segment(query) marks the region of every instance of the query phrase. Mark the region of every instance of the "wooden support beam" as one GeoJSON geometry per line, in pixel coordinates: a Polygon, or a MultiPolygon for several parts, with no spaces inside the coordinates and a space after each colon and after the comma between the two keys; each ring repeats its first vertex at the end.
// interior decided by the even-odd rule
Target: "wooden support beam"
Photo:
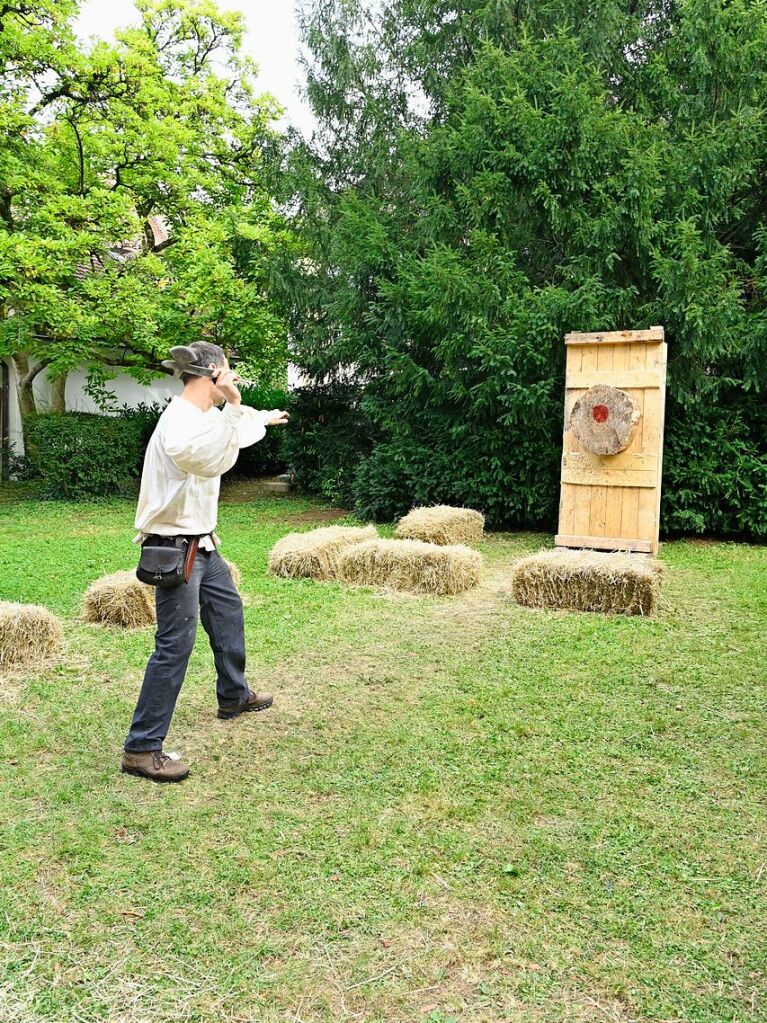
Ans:
{"type": "Polygon", "coordinates": [[[565,335],[565,345],[616,344],[621,344],[639,342],[663,342],[665,338],[664,328],[660,326],[655,326],[645,330],[634,330],[603,332],[581,333],[576,332],[565,335]]]}
{"type": "Polygon", "coordinates": [[[657,459],[652,456],[625,452],[609,456],[601,456],[575,452],[566,452],[562,459],[561,480],[562,484],[616,487],[645,487],[654,488],[657,484],[657,459]]]}
{"type": "Polygon", "coordinates": [[[617,372],[609,370],[597,371],[578,372],[568,375],[567,385],[568,389],[588,389],[594,386],[601,385],[615,387],[621,389],[660,388],[663,382],[658,370],[646,370],[638,371],[624,370],[617,372]]]}
{"type": "Polygon", "coordinates": [[[561,547],[590,548],[615,552],[622,551],[651,554],[656,553],[652,541],[637,539],[609,538],[588,536],[570,536],[558,534],[555,539],[555,545],[561,547]]]}

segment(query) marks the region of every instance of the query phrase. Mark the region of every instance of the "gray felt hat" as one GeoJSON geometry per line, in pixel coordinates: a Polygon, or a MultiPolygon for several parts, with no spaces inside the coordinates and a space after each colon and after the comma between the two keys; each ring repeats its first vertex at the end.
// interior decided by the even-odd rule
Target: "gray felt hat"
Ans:
{"type": "Polygon", "coordinates": [[[173,371],[175,377],[180,377],[184,373],[202,377],[212,377],[214,372],[207,366],[201,365],[196,362],[196,353],[190,346],[173,346],[170,350],[171,359],[162,361],[161,365],[173,371]]]}

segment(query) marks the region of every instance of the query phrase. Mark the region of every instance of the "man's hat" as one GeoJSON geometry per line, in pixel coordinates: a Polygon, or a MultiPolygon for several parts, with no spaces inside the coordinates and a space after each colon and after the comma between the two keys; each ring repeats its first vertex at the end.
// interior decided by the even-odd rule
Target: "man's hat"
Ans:
{"type": "Polygon", "coordinates": [[[170,350],[171,359],[162,361],[162,366],[172,370],[175,377],[180,377],[183,372],[195,376],[212,378],[214,371],[208,367],[197,363],[197,354],[190,346],[173,346],[170,350]]]}

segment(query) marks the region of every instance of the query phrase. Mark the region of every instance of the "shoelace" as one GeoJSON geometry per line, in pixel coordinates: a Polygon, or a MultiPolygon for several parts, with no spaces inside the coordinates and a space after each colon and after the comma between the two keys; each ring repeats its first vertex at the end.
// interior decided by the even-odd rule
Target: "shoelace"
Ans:
{"type": "Polygon", "coordinates": [[[154,765],[157,770],[161,770],[164,768],[164,764],[172,758],[160,751],[153,751],[152,756],[154,765]]]}

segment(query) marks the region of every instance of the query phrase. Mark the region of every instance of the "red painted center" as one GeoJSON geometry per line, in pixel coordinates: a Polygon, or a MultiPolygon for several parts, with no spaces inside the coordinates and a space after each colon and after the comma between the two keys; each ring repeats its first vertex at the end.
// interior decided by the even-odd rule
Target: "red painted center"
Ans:
{"type": "Polygon", "coordinates": [[[605,423],[609,415],[609,410],[607,406],[603,404],[598,404],[593,407],[592,412],[593,419],[598,423],[605,423]]]}

